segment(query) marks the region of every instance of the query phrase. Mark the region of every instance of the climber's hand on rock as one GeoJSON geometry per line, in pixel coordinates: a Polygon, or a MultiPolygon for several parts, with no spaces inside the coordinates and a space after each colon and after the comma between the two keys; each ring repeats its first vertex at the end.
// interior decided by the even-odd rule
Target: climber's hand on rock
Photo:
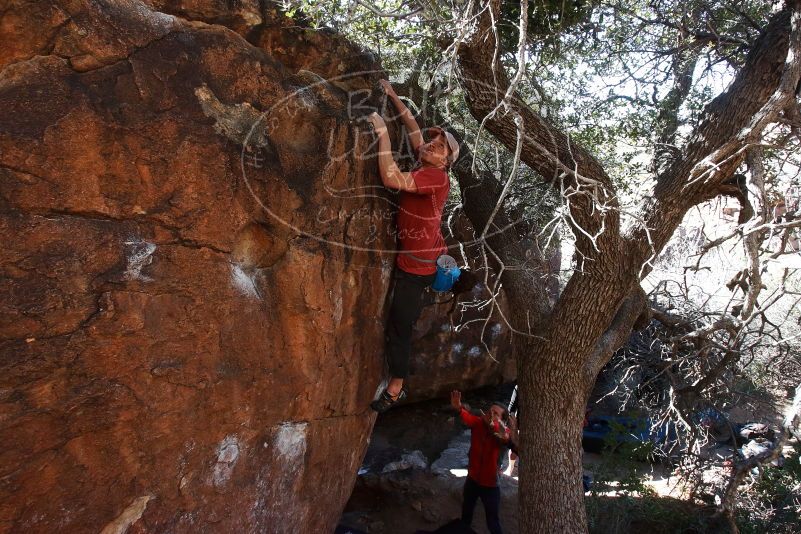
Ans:
{"type": "Polygon", "coordinates": [[[379,81],[379,83],[387,96],[392,97],[397,97],[397,95],[394,89],[388,80],[383,79],[379,81]]]}
{"type": "Polygon", "coordinates": [[[386,124],[383,118],[378,113],[374,112],[368,116],[368,120],[372,125],[377,135],[382,135],[387,133],[387,129],[386,124]]]}
{"type": "Polygon", "coordinates": [[[451,403],[452,407],[458,411],[462,409],[461,396],[461,392],[457,390],[453,390],[451,393],[451,403]]]}

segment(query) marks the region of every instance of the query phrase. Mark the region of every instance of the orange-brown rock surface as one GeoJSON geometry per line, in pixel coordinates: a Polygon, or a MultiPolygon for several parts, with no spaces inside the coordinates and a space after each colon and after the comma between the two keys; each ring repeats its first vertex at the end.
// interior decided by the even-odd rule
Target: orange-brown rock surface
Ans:
{"type": "MultiPolygon", "coordinates": [[[[293,28],[266,2],[169,2],[125,0],[9,1],[0,14],[0,207],[0,422],[0,532],[331,532],[352,488],[375,416],[367,408],[382,377],[385,303],[393,263],[392,200],[378,181],[368,133],[353,119],[377,104],[377,66],[371,57],[337,36],[293,28]]],[[[442,333],[442,318],[428,318],[421,328],[442,333]]],[[[416,366],[439,366],[440,353],[416,366]]],[[[419,385],[421,391],[438,392],[443,384],[419,385]]]]}
{"type": "MultiPolygon", "coordinates": [[[[137,1],[14,2],[2,19],[3,64],[0,74],[0,234],[3,238],[0,297],[0,532],[122,532],[132,524],[138,532],[325,532],[332,529],[349,495],[374,419],[368,407],[381,377],[384,305],[392,264],[391,246],[383,213],[391,207],[375,184],[375,161],[361,157],[368,147],[348,115],[346,91],[289,68],[227,28],[158,14],[137,1]],[[373,220],[372,227],[352,215],[373,220]]],[[[355,86],[374,88],[375,76],[349,80],[355,86]]]]}

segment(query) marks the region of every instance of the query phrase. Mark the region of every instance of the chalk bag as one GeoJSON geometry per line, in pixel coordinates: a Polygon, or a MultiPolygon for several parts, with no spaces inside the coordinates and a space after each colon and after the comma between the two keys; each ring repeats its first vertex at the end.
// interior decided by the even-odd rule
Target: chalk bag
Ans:
{"type": "Polygon", "coordinates": [[[450,291],[459,277],[461,273],[454,258],[448,255],[443,254],[438,257],[436,262],[437,268],[436,276],[432,286],[435,291],[442,292],[450,291]]]}

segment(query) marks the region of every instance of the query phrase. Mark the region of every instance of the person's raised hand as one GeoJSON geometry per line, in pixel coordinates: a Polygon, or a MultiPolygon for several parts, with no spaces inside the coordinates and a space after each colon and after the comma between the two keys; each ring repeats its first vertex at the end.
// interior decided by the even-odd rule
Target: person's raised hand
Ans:
{"type": "Polygon", "coordinates": [[[398,97],[394,89],[388,80],[382,79],[379,83],[386,95],[390,97],[398,97]]]}
{"type": "Polygon", "coordinates": [[[457,390],[453,390],[451,393],[451,406],[458,411],[462,409],[461,396],[461,392],[457,390]]]}
{"type": "Polygon", "coordinates": [[[387,132],[387,127],[385,122],[382,116],[375,112],[372,112],[366,119],[372,124],[373,128],[377,135],[381,135],[387,132]]]}
{"type": "Polygon", "coordinates": [[[507,427],[502,420],[497,420],[497,428],[493,428],[493,433],[497,439],[501,441],[505,441],[508,437],[509,433],[507,427]]]}

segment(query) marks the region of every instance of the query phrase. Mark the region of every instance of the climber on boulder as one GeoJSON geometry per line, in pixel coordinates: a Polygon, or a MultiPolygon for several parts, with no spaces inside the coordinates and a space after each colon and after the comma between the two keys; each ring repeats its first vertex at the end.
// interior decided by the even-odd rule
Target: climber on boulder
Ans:
{"type": "Polygon", "coordinates": [[[443,210],[450,188],[448,169],[459,156],[459,145],[453,135],[441,128],[428,128],[426,143],[413,115],[397,95],[388,81],[381,80],[382,87],[398,112],[401,120],[407,131],[411,145],[418,158],[415,168],[410,172],[401,172],[392,156],[391,144],[384,119],[375,112],[368,117],[378,137],[378,163],[381,180],[385,187],[400,192],[397,222],[399,244],[387,335],[387,354],[390,376],[389,383],[378,399],[371,403],[371,407],[380,414],[407,396],[402,384],[408,375],[413,327],[422,310],[424,291],[434,282],[436,271],[436,259],[447,249],[440,229],[443,210]]]}

